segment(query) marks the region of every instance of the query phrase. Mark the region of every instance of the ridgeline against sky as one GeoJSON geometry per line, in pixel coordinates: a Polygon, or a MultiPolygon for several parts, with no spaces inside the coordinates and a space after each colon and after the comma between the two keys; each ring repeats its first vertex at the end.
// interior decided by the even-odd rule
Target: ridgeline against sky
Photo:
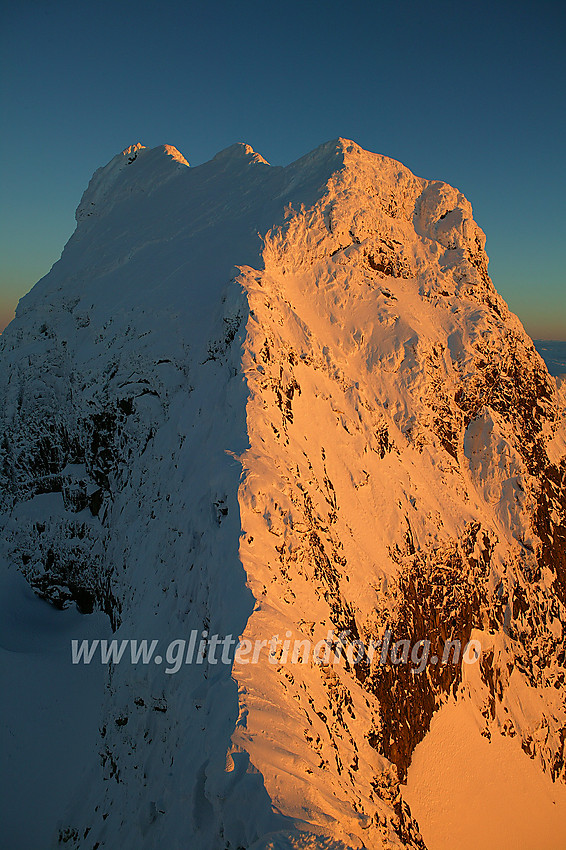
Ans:
{"type": "Polygon", "coordinates": [[[271,166],[247,144],[234,144],[195,168],[173,147],[131,145],[95,172],[76,210],[77,228],[55,267],[21,302],[16,318],[0,338],[0,561],[8,587],[7,617],[0,617],[0,659],[9,674],[3,731],[9,775],[0,813],[5,846],[122,850],[247,848],[251,850],[475,850],[479,847],[554,850],[562,845],[566,818],[565,707],[566,607],[566,383],[551,377],[516,315],[510,312],[489,278],[484,234],[463,194],[445,182],[424,179],[396,161],[335,138],[283,168],[271,166]],[[149,664],[109,664],[88,688],[89,733],[78,700],[84,689],[67,657],[54,669],[53,622],[38,617],[29,587],[56,606],[105,613],[117,644],[146,638],[164,647],[199,633],[214,647],[219,636],[239,637],[252,648],[280,641],[249,664],[189,663],[167,676],[161,652],[149,664]],[[349,654],[339,663],[287,662],[282,636],[324,647],[341,635],[356,645],[386,646],[392,633],[397,651],[387,665],[349,654]],[[475,643],[481,660],[441,663],[452,643],[475,643]],[[418,645],[432,650],[418,673],[418,645]],[[14,571],[28,579],[27,596],[14,571]]]}
{"type": "Polygon", "coordinates": [[[564,232],[564,110],[560,108],[564,75],[563,30],[565,11],[552,3],[395,3],[321,4],[267,2],[190,4],[166,10],[150,2],[42,5],[25,1],[3,9],[2,39],[4,127],[0,141],[2,169],[0,327],[10,320],[17,300],[51,268],[74,227],[72,213],[93,169],[137,137],[150,146],[166,142],[177,145],[194,166],[235,141],[247,141],[273,164],[287,164],[324,141],[343,135],[405,163],[415,174],[442,178],[460,189],[472,203],[476,219],[489,236],[490,271],[499,290],[533,336],[566,339],[566,311],[560,234],[564,232]]]}

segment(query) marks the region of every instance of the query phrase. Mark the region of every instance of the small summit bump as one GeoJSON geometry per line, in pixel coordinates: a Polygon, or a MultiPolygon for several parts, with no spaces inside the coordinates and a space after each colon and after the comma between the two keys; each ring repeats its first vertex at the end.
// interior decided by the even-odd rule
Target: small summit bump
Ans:
{"type": "Polygon", "coordinates": [[[134,161],[137,157],[139,151],[145,149],[145,146],[138,142],[138,143],[129,146],[122,151],[122,156],[127,157],[130,163],[134,161]]]}
{"type": "Polygon", "coordinates": [[[256,152],[248,143],[238,142],[221,151],[214,157],[212,161],[227,160],[247,160],[248,162],[269,164],[262,155],[256,152]]]}

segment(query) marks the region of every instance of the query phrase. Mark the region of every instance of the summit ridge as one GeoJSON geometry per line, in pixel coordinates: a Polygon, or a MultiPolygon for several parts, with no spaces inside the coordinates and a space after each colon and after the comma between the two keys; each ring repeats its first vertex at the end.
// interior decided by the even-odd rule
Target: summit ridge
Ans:
{"type": "MultiPolygon", "coordinates": [[[[116,640],[159,638],[163,645],[192,633],[229,636],[254,644],[287,635],[317,644],[333,632],[358,646],[377,641],[429,642],[438,661],[448,640],[481,646],[480,661],[423,665],[344,658],[339,664],[285,663],[281,644],[255,664],[187,664],[173,676],[157,664],[114,664],[99,691],[97,744],[84,755],[85,787],[59,791],[66,804],[53,823],[52,847],[152,850],[156,847],[369,850],[434,847],[434,817],[445,818],[425,786],[432,758],[451,758],[443,743],[457,719],[470,733],[466,758],[473,765],[497,752],[514,773],[526,759],[539,847],[556,847],[565,811],[566,516],[566,384],[552,375],[490,279],[484,235],[464,194],[446,183],[419,178],[401,163],[337,138],[285,167],[272,166],[242,142],[193,168],[175,148],[130,146],[94,174],[77,210],[77,228],[54,267],[23,300],[1,339],[0,523],[3,561],[54,607],[103,612],[116,640]]],[[[498,801],[480,789],[480,803],[495,836],[516,827],[498,818],[498,801]]],[[[455,786],[444,805],[457,818],[467,805],[455,786]]],[[[481,846],[479,834],[470,834],[468,847],[481,846]]]]}

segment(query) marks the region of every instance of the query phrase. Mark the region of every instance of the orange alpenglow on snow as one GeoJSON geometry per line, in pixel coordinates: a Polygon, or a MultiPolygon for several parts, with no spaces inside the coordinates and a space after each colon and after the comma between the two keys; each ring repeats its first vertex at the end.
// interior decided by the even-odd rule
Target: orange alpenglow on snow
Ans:
{"type": "MultiPolygon", "coordinates": [[[[68,779],[37,792],[45,819],[62,841],[134,850],[164,846],[345,850],[560,847],[564,840],[564,631],[566,624],[565,383],[552,375],[489,278],[484,236],[464,195],[448,184],[416,177],[400,163],[338,138],[284,168],[271,166],[247,145],[236,144],[195,168],[173,148],[132,146],[95,173],[76,211],[77,228],[51,272],[23,299],[0,344],[3,441],[5,560],[56,606],[98,611],[117,639],[148,638],[167,644],[198,629],[205,637],[234,635],[254,646],[278,636],[318,643],[332,630],[354,648],[392,635],[395,656],[287,664],[280,646],[250,664],[187,663],[168,676],[159,662],[111,664],[85,693],[103,738],[83,744],[78,789],[63,732],[57,741],[68,779]],[[448,641],[481,647],[479,658],[442,663],[448,641]],[[404,652],[426,640],[431,647],[420,672],[404,652]]],[[[40,749],[12,761],[23,784],[49,766],[40,749]]],[[[66,657],[59,691],[79,700],[74,669],[66,657]]],[[[18,623],[31,622],[34,601],[18,591],[18,623]]],[[[77,709],[67,735],[82,721],[77,709]]]]}

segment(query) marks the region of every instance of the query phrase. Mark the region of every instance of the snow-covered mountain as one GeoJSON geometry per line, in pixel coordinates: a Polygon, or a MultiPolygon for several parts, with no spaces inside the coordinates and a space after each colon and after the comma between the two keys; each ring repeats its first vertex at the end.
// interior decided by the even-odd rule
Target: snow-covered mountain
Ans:
{"type": "MultiPolygon", "coordinates": [[[[495,751],[503,768],[535,777],[526,792],[538,803],[537,848],[556,847],[566,810],[565,776],[566,474],[565,381],[553,377],[488,277],[485,238],[464,195],[445,183],[417,178],[402,164],[339,138],[284,168],[271,166],[247,145],[236,144],[194,169],[175,148],[131,146],[94,174],[77,210],[77,228],[56,265],[19,304],[16,317],[0,339],[1,446],[3,559],[52,604],[106,612],[116,639],[182,640],[193,630],[255,642],[284,636],[317,642],[346,631],[350,641],[430,640],[438,659],[447,640],[480,641],[482,652],[477,664],[394,664],[343,659],[337,664],[289,664],[278,651],[256,664],[188,664],[171,676],[158,664],[114,664],[107,667],[97,741],[76,771],[76,791],[61,798],[52,845],[72,848],[230,850],[453,847],[460,802],[437,798],[426,778],[437,761],[454,786],[495,751]],[[455,737],[454,727],[468,729],[467,768],[444,745],[455,737]]],[[[492,791],[479,799],[490,833],[512,835],[513,824],[499,816],[492,791]]],[[[505,847],[498,839],[491,844],[472,832],[469,847],[505,847]]]]}

